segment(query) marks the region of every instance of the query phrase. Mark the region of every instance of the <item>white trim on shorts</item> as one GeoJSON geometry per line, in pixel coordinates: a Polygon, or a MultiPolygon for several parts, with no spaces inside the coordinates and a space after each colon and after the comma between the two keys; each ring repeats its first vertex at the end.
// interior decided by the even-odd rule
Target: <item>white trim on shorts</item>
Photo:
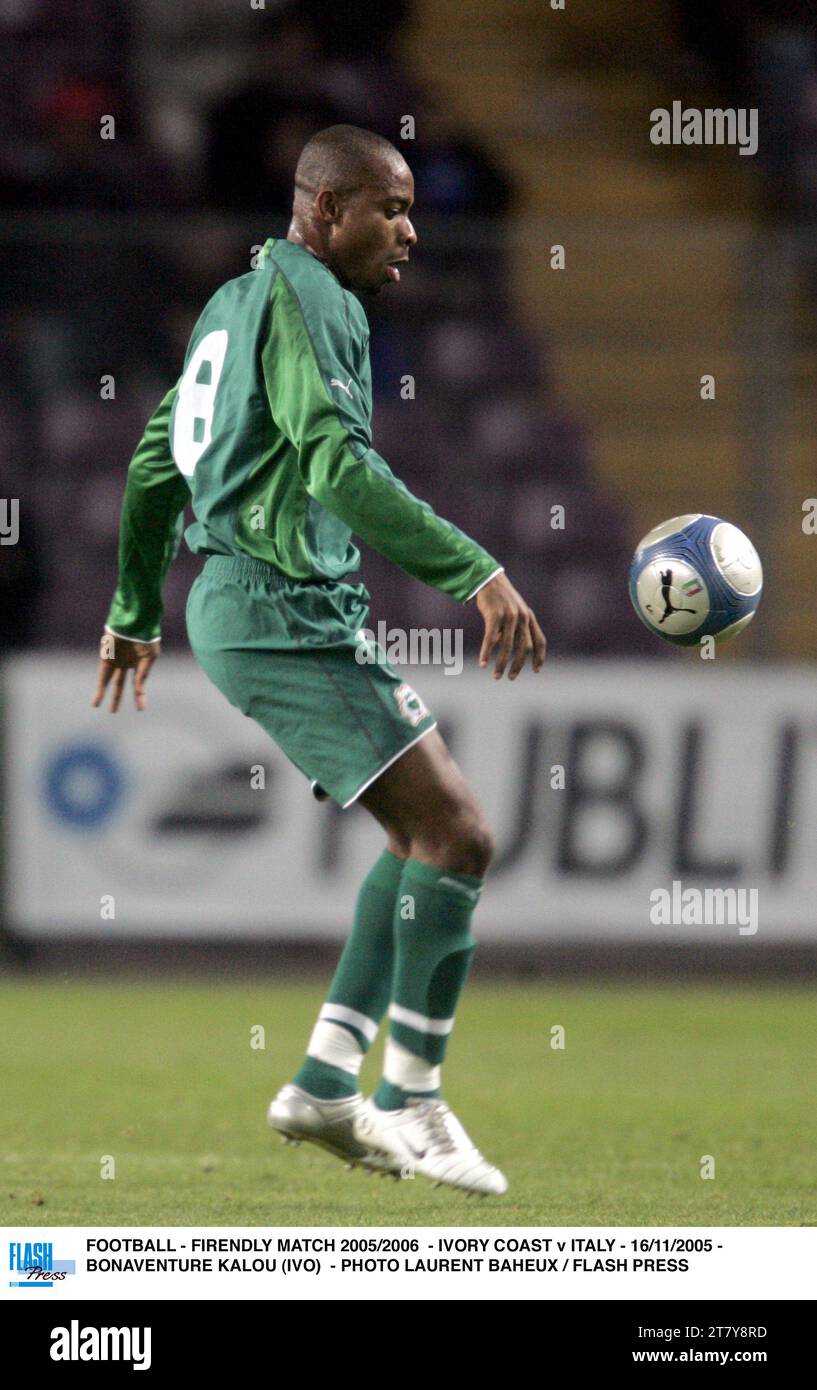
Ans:
{"type": "Polygon", "coordinates": [[[436,719],[433,724],[390,758],[361,786],[349,800],[341,805],[341,809],[346,809],[357,800],[360,795],[391,765],[428,733],[437,727],[436,719]]]}

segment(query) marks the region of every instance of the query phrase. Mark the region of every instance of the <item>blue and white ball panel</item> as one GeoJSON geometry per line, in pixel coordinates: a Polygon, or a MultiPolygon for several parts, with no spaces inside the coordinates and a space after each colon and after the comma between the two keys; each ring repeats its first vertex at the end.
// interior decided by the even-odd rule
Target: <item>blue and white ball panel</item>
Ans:
{"type": "Polygon", "coordinates": [[[639,616],[650,629],[672,643],[693,646],[708,634],[720,642],[737,634],[752,619],[762,593],[762,567],[756,551],[744,533],[730,523],[706,514],[685,514],[666,521],[648,533],[639,544],[630,569],[630,597],[639,616]]]}
{"type": "Polygon", "coordinates": [[[709,593],[700,573],[685,561],[669,559],[664,552],[655,558],[646,561],[638,574],[636,584],[637,610],[647,623],[662,635],[676,640],[698,630],[710,612],[709,593]]]}
{"type": "Polygon", "coordinates": [[[760,595],[763,580],[761,563],[758,554],[748,537],[731,523],[719,521],[712,530],[709,542],[711,554],[718,569],[731,587],[737,593],[748,596],[760,595]]]}

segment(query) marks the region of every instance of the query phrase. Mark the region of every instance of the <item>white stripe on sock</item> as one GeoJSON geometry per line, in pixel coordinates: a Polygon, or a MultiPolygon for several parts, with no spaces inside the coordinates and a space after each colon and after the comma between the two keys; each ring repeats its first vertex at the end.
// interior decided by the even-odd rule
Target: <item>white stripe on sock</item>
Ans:
{"type": "Polygon", "coordinates": [[[383,1073],[384,1079],[408,1092],[421,1092],[437,1090],[440,1086],[441,1068],[439,1064],[432,1065],[409,1051],[393,1039],[388,1037],[385,1048],[383,1073]]]}
{"type": "Polygon", "coordinates": [[[370,1043],[375,1040],[378,1030],[378,1024],[363,1014],[347,1006],[337,1003],[326,1003],[320,1008],[319,1019],[331,1019],[352,1025],[367,1038],[370,1043]]]}
{"type": "Polygon", "coordinates": [[[355,1076],[359,1073],[364,1055],[358,1040],[346,1029],[339,1024],[320,1019],[315,1025],[307,1047],[307,1055],[355,1076]]]}
{"type": "Polygon", "coordinates": [[[470,901],[475,902],[480,898],[481,888],[471,888],[464,884],[447,876],[439,878],[437,882],[437,887],[444,886],[455,890],[469,899],[470,901]]]}
{"type": "Polygon", "coordinates": [[[388,1012],[391,1019],[421,1032],[437,1035],[446,1035],[450,1033],[454,1024],[454,1018],[444,1019],[433,1019],[394,1003],[390,1003],[388,1012]]]}

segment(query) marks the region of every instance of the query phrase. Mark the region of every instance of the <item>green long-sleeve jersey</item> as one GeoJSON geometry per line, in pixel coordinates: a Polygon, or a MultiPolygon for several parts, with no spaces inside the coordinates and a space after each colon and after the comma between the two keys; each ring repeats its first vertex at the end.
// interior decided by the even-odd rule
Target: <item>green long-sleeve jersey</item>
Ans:
{"type": "Polygon", "coordinates": [[[191,335],[181,376],[151,417],[129,466],[120,527],[118,584],[106,622],[109,632],[143,642],[159,639],[164,577],[181,541],[184,505],[191,499],[195,521],[184,534],[192,552],[251,556],[270,563],[289,578],[307,581],[341,580],[358,568],[360,560],[353,533],[415,577],[465,603],[503,567],[489,553],[406,488],[372,446],[369,327],[362,304],[317,257],[297,243],[269,238],[260,252],[257,268],[224,284],[207,303],[191,335]]]}

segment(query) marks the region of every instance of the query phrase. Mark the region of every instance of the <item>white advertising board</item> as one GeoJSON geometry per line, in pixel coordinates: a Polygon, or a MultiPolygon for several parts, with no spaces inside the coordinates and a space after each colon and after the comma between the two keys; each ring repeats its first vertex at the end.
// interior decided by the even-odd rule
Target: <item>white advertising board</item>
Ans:
{"type": "MultiPolygon", "coordinates": [[[[485,807],[499,846],[473,926],[477,940],[729,942],[748,950],[753,942],[814,941],[817,936],[817,720],[811,667],[718,666],[684,654],[666,664],[548,661],[541,673],[499,682],[473,667],[454,677],[435,667],[402,668],[436,716],[460,766],[485,807]]],[[[6,902],[9,923],[27,936],[343,937],[348,930],[358,886],[385,843],[382,831],[364,810],[316,803],[305,780],[253,722],[229,705],[191,659],[162,657],[150,676],[148,710],[138,714],[130,696],[118,715],[90,708],[95,659],[38,655],[13,659],[3,666],[6,902]],[[265,768],[265,787],[252,787],[252,767],[265,768]]]]}

